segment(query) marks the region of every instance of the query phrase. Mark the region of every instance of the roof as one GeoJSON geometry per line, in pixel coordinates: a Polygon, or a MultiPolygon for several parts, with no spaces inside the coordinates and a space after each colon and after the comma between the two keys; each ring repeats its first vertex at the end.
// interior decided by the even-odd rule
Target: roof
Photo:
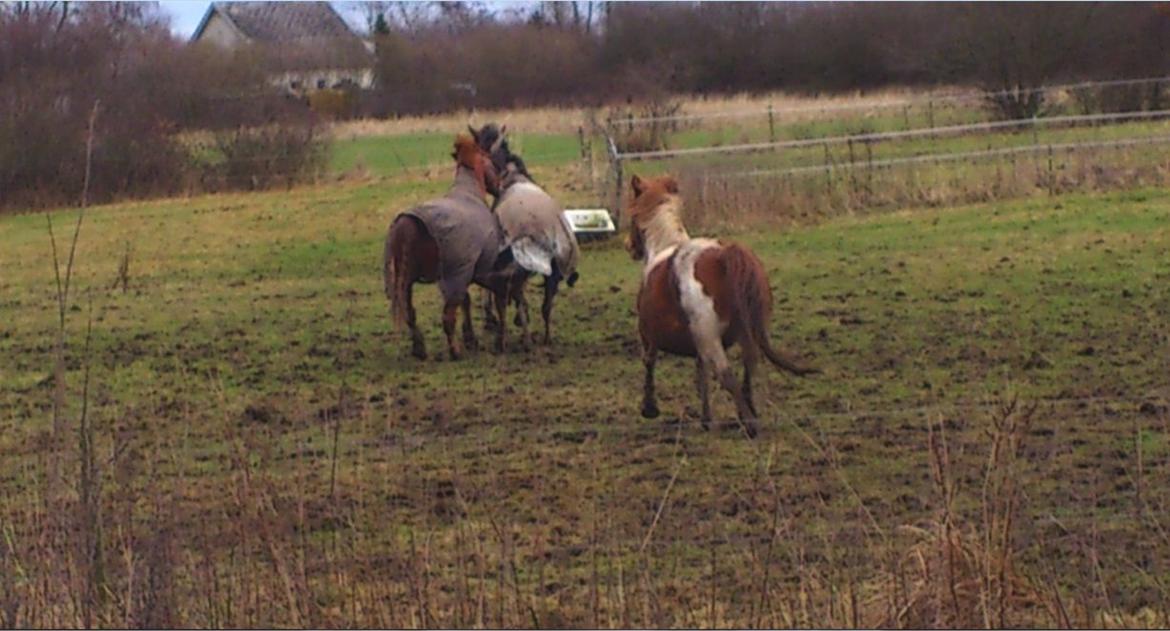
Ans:
{"type": "Polygon", "coordinates": [[[362,41],[349,27],[329,2],[213,2],[192,36],[191,42],[199,41],[212,16],[217,13],[246,40],[273,49],[279,49],[287,64],[300,66],[321,64],[322,59],[327,58],[352,66],[369,64],[369,53],[362,41]]]}
{"type": "Polygon", "coordinates": [[[251,40],[267,43],[283,43],[312,38],[357,38],[329,2],[213,2],[193,35],[192,40],[198,40],[211,15],[216,11],[242,34],[251,40]]]}

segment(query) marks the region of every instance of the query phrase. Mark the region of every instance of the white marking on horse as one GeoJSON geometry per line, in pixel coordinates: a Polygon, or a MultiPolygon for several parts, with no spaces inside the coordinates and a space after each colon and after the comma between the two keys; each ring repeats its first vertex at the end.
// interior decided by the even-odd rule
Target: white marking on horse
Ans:
{"type": "Polygon", "coordinates": [[[716,240],[699,238],[690,240],[679,246],[674,261],[674,269],[679,289],[681,305],[686,315],[697,353],[706,365],[714,369],[717,375],[730,367],[722,344],[722,337],[730,323],[720,321],[716,311],[713,298],[706,293],[702,284],[695,275],[695,267],[698,257],[704,252],[710,249],[721,247],[716,240]]]}

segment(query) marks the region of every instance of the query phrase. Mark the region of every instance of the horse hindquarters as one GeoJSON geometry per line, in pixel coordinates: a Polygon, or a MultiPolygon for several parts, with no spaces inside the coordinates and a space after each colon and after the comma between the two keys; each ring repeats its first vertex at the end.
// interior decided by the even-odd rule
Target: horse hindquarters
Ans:
{"type": "Polygon", "coordinates": [[[400,325],[405,323],[410,329],[412,344],[412,354],[419,359],[426,359],[425,342],[417,326],[416,315],[412,302],[412,286],[416,282],[437,278],[439,256],[437,244],[418,219],[410,215],[401,215],[392,222],[387,238],[384,253],[384,288],[391,305],[392,318],[400,325]]]}
{"type": "Polygon", "coordinates": [[[799,376],[820,372],[814,367],[808,366],[788,353],[772,347],[768,331],[772,309],[772,295],[766,272],[762,263],[751,250],[737,244],[730,244],[724,248],[720,258],[731,292],[730,299],[736,315],[734,324],[739,330],[739,336],[744,346],[759,350],[774,365],[799,376]]]}

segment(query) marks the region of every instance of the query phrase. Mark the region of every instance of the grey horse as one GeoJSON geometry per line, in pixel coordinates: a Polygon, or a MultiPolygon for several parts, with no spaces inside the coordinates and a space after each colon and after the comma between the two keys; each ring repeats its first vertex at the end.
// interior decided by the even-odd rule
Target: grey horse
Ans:
{"type": "MultiPolygon", "coordinates": [[[[502,228],[505,245],[510,248],[516,269],[509,286],[508,297],[517,304],[516,324],[521,327],[525,345],[530,343],[528,305],[524,290],[528,278],[535,273],[544,277],[544,298],[541,308],[544,325],[544,344],[551,343],[551,314],[554,300],[563,279],[571,288],[578,279],[579,244],[563,213],[562,205],[535,183],[521,158],[511,152],[506,139],[506,126],[501,128],[488,124],[480,130],[471,130],[479,146],[489,152],[494,166],[501,175],[500,193],[493,208],[502,228]]],[[[492,323],[492,309],[485,303],[485,312],[490,327],[492,323]]]]}

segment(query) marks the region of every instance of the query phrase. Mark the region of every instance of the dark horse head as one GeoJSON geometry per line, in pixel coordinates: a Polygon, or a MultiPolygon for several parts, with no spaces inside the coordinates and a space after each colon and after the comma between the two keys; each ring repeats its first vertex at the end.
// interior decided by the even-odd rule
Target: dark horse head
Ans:
{"type": "Polygon", "coordinates": [[[478,130],[468,126],[469,130],[479,146],[490,155],[493,165],[502,178],[508,170],[508,166],[512,164],[516,171],[520,173],[530,180],[534,180],[521,157],[511,152],[506,137],[507,125],[499,126],[493,123],[488,123],[478,130]]]}

